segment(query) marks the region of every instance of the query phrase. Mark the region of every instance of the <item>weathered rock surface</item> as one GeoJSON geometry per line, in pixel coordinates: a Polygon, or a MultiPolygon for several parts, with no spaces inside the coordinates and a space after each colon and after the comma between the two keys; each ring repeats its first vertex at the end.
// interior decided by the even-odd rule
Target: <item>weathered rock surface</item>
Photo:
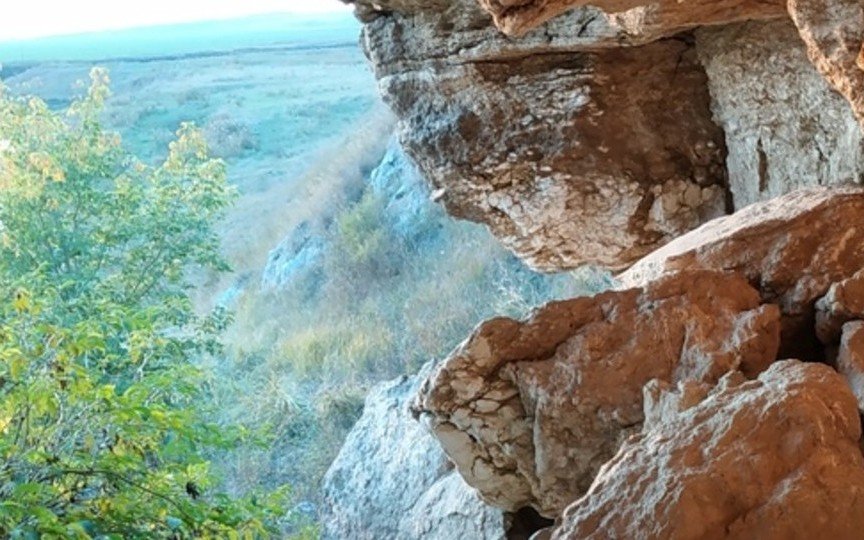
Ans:
{"type": "Polygon", "coordinates": [[[737,21],[772,18],[784,15],[784,1],[778,0],[652,0],[478,0],[493,15],[497,26],[505,33],[518,36],[570,10],[587,5],[594,6],[613,16],[613,21],[627,29],[628,33],[654,39],[688,30],[698,26],[726,24],[737,21]]]}
{"type": "Polygon", "coordinates": [[[628,440],[601,472],[587,494],[564,512],[561,526],[550,535],[555,539],[651,538],[684,540],[733,539],[787,540],[793,538],[856,539],[864,528],[864,462],[858,444],[862,430],[855,400],[841,377],[827,366],[789,361],[776,363],[757,380],[748,382],[739,374],[728,374],[713,391],[690,382],[675,394],[668,384],[654,382],[646,388],[646,422],[643,433],[628,440]]]}
{"type": "Polygon", "coordinates": [[[837,370],[846,380],[856,398],[859,410],[864,414],[864,321],[853,321],[845,324],[842,329],[842,337],[837,360],[837,370]]]}
{"type": "MultiPolygon", "coordinates": [[[[388,226],[388,233],[413,245],[440,239],[440,223],[442,212],[429,201],[430,193],[417,168],[403,150],[394,135],[380,163],[369,175],[366,192],[381,200],[382,221],[388,226]]],[[[303,221],[292,230],[275,249],[271,250],[261,278],[261,288],[266,291],[279,291],[299,283],[312,283],[314,288],[321,278],[320,274],[327,258],[334,248],[332,241],[332,224],[341,205],[333,204],[316,216],[315,220],[303,221]]],[[[348,189],[345,197],[349,203],[355,203],[364,191],[348,189]]]]}
{"type": "Polygon", "coordinates": [[[851,277],[832,285],[825,296],[816,303],[816,332],[821,342],[827,345],[835,344],[839,341],[844,323],[858,319],[864,320],[864,271],[860,271],[851,277]]]}
{"type": "Polygon", "coordinates": [[[848,99],[856,116],[864,124],[864,4],[859,0],[788,0],[788,10],[807,46],[809,57],[824,76],[840,93],[848,99]]]}
{"type": "Polygon", "coordinates": [[[278,290],[286,287],[303,275],[318,271],[322,266],[327,245],[323,232],[317,229],[311,222],[307,221],[300,224],[275,248],[269,253],[267,263],[262,273],[261,286],[263,290],[278,290]]]}
{"type": "Polygon", "coordinates": [[[831,285],[850,277],[864,267],[864,227],[854,226],[864,222],[864,189],[855,187],[803,189],[766,202],[753,204],[729,216],[718,219],[677,239],[639,262],[619,277],[623,287],[634,286],[680,270],[697,268],[740,272],[761,292],[763,301],[779,304],[784,316],[784,346],[780,352],[785,356],[799,350],[810,354],[808,340],[815,343],[814,322],[814,303],[827,293],[831,285]]]}
{"type": "Polygon", "coordinates": [[[729,370],[740,369],[755,376],[776,358],[779,336],[779,312],[775,306],[760,305],[758,293],[740,277],[709,272],[684,272],[636,289],[553,303],[538,309],[528,320],[496,319],[484,323],[424,384],[414,410],[432,429],[466,481],[479,490],[486,501],[510,511],[530,505],[550,518],[587,490],[600,466],[614,454],[623,438],[638,429],[643,419],[642,388],[650,379],[715,381],[729,370]]]}
{"type": "Polygon", "coordinates": [[[791,21],[784,19],[779,21],[739,24],[718,28],[707,28],[696,31],[696,48],[707,72],[715,119],[725,131],[729,185],[735,208],[779,196],[799,188],[836,184],[864,178],[864,134],[845,100],[834,92],[808,60],[804,45],[791,21]]]}
{"type": "Polygon", "coordinates": [[[343,448],[328,472],[324,482],[325,509],[322,518],[324,537],[335,540],[352,539],[376,539],[413,540],[418,538],[446,540],[457,538],[498,540],[506,537],[505,514],[484,504],[473,489],[469,488],[454,470],[435,439],[412,419],[407,407],[421,381],[420,376],[381,384],[368,395],[363,415],[349,435],[343,448]]]}
{"type": "Polygon", "coordinates": [[[487,224],[503,243],[534,267],[545,270],[572,268],[588,263],[620,268],[682,233],[726,211],[723,134],[711,119],[705,75],[688,40],[662,40],[637,48],[618,47],[627,37],[593,9],[578,9],[517,41],[503,38],[473,0],[455,0],[440,12],[416,8],[381,12],[365,25],[363,42],[377,74],[382,95],[400,119],[400,138],[451,215],[487,224]]]}

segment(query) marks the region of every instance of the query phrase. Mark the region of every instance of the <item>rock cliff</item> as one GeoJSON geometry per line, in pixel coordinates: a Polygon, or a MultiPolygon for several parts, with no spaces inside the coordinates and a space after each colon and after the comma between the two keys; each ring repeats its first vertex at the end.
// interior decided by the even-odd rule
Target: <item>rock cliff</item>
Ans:
{"type": "MultiPolygon", "coordinates": [[[[364,23],[362,43],[378,78],[381,94],[398,117],[400,139],[439,200],[452,215],[483,223],[511,250],[537,269],[555,272],[593,263],[621,273],[614,291],[541,306],[523,321],[500,318],[483,322],[467,340],[418,379],[405,403],[450,461],[462,489],[502,512],[555,519],[552,526],[528,519],[537,539],[859,538],[864,524],[864,462],[860,414],[864,409],[864,187],[864,33],[864,4],[857,0],[348,0],[364,23]]],[[[462,538],[494,538],[508,530],[479,531],[466,524],[462,538]]]]}

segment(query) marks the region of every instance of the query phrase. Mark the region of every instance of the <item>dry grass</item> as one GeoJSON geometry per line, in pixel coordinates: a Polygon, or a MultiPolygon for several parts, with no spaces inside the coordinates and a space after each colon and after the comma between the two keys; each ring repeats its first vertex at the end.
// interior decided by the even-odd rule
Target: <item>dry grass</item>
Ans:
{"type": "Polygon", "coordinates": [[[362,192],[365,177],[375,165],[383,152],[393,128],[392,115],[381,106],[366,116],[361,123],[320,150],[314,166],[292,180],[274,183],[263,191],[243,194],[219,226],[223,251],[232,270],[229,274],[201,276],[198,281],[202,284],[196,288],[195,301],[200,310],[210,310],[218,295],[244,276],[251,276],[257,281],[266,263],[269,252],[303,221],[321,222],[336,209],[344,206],[352,194],[362,192]]]}
{"type": "MultiPolygon", "coordinates": [[[[317,503],[320,481],[362,408],[363,396],[375,382],[414,372],[429,359],[442,358],[481,321],[495,315],[519,316],[547,300],[591,292],[605,286],[602,276],[540,276],[530,271],[497,243],[483,227],[450,219],[441,209],[430,205],[428,216],[433,237],[420,240],[401,236],[388,225],[386,204],[371,192],[361,193],[364,173],[382,156],[389,119],[369,121],[369,135],[353,137],[350,145],[337,147],[334,155],[322,157],[322,166],[286,188],[278,188],[279,198],[270,193],[247,197],[225,227],[246,229],[227,235],[225,245],[235,269],[253,276],[235,303],[236,320],[226,335],[228,356],[218,367],[218,405],[226,419],[240,420],[254,427],[272,426],[277,441],[268,448],[247,448],[222,459],[233,489],[241,492],[252,487],[290,483],[295,487],[297,500],[317,503]],[[317,278],[299,281],[277,292],[265,291],[257,286],[268,251],[299,224],[316,220],[329,245],[317,278]]],[[[209,287],[225,287],[224,281],[209,287]]]]}

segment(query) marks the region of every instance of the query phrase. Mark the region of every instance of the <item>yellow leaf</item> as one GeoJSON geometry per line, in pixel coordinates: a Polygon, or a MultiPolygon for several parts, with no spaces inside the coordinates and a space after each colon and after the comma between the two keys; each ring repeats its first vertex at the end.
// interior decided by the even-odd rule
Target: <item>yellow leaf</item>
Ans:
{"type": "Polygon", "coordinates": [[[13,306],[16,311],[20,312],[24,312],[30,309],[30,293],[23,289],[16,292],[15,298],[13,302],[13,306]]]}

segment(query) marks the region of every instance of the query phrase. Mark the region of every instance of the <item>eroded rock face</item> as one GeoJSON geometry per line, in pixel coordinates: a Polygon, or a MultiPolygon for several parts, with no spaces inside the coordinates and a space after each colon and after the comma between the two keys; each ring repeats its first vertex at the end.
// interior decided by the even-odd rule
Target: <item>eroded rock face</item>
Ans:
{"type": "Polygon", "coordinates": [[[715,120],[724,128],[728,153],[727,163],[730,189],[736,209],[801,188],[836,184],[864,178],[864,134],[845,100],[830,88],[808,59],[805,47],[791,21],[783,19],[777,21],[740,24],[723,27],[702,29],[696,32],[697,51],[708,76],[715,120]]]}
{"type": "Polygon", "coordinates": [[[788,10],[806,44],[810,58],[827,80],[844,96],[848,99],[856,116],[864,124],[864,4],[859,0],[788,0],[788,10]]]}
{"type": "Polygon", "coordinates": [[[471,0],[455,0],[438,12],[412,9],[383,12],[365,25],[363,43],[378,75],[382,95],[399,117],[401,140],[452,215],[487,224],[500,240],[533,267],[544,270],[570,269],[589,262],[618,269],[684,232],[726,211],[723,134],[711,119],[706,77],[688,40],[659,40],[638,48],[619,48],[629,38],[592,8],[580,8],[517,41],[504,38],[494,28],[489,17],[471,0]]]}
{"type": "Polygon", "coordinates": [[[626,29],[628,33],[654,39],[694,28],[698,26],[726,24],[737,21],[780,17],[784,12],[784,2],[780,0],[690,0],[685,2],[677,0],[478,0],[493,15],[497,26],[505,33],[518,36],[569,10],[586,5],[596,6],[613,17],[613,21],[626,29]]]}
{"type": "Polygon", "coordinates": [[[864,228],[853,225],[864,222],[864,189],[855,187],[803,189],[762,203],[753,204],[729,216],[715,220],[679,238],[640,261],[619,277],[623,287],[647,282],[667,273],[696,268],[741,272],[761,293],[764,301],[779,304],[784,316],[784,346],[780,353],[806,352],[809,359],[815,359],[818,352],[809,347],[815,342],[814,321],[814,304],[835,283],[851,277],[864,266],[864,228]]]}
{"type": "Polygon", "coordinates": [[[326,503],[322,519],[324,538],[336,540],[348,539],[371,540],[390,538],[397,540],[470,538],[480,540],[503,540],[506,536],[506,520],[503,513],[484,504],[473,489],[468,487],[454,470],[435,439],[413,420],[407,408],[419,385],[422,375],[381,384],[369,393],[363,415],[349,435],[343,448],[325,477],[323,489],[326,503]]]}
{"type": "Polygon", "coordinates": [[[646,422],[643,433],[628,440],[601,472],[587,494],[564,512],[561,526],[550,535],[555,539],[658,538],[682,540],[739,539],[785,540],[791,538],[859,539],[864,526],[864,459],[858,446],[861,427],[855,400],[841,376],[825,365],[788,361],[775,364],[755,381],[746,381],[741,375],[729,374],[712,390],[691,382],[676,392],[666,383],[653,382],[646,388],[646,422]]]}
{"type": "Polygon", "coordinates": [[[413,409],[429,425],[465,480],[480,491],[486,501],[510,511],[529,505],[551,518],[587,490],[601,465],[613,455],[621,441],[639,428],[643,419],[642,388],[651,379],[715,381],[732,368],[756,375],[775,359],[779,340],[779,312],[775,306],[760,305],[758,293],[740,277],[708,272],[684,272],[636,289],[553,303],[539,309],[527,320],[496,319],[484,323],[426,382],[413,409]]]}

